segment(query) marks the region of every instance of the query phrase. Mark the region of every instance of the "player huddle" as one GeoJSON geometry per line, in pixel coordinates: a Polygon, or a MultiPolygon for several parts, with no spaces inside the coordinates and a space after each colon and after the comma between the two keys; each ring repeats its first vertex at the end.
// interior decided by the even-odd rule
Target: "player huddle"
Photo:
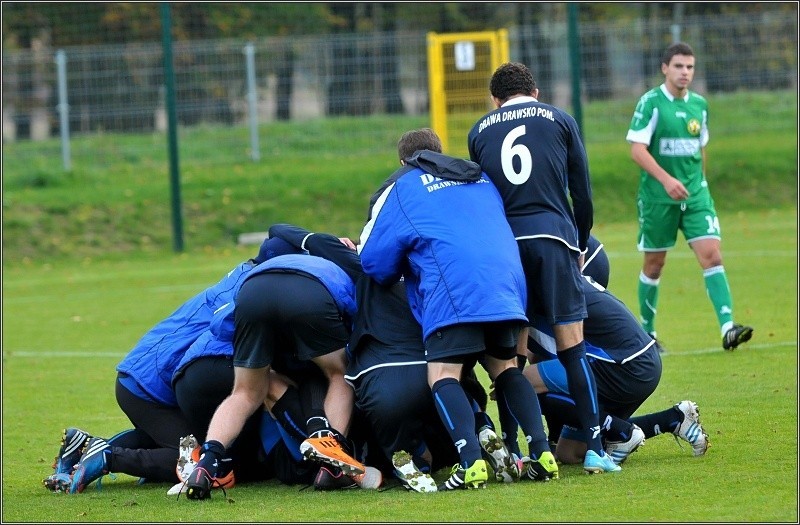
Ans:
{"type": "Polygon", "coordinates": [[[274,224],[256,257],[242,263],[150,330],[117,367],[116,399],[134,427],[106,440],[74,427],[65,430],[53,474],[43,481],[51,491],[78,493],[107,474],[120,471],[153,482],[179,482],[170,490],[195,501],[242,482],[269,479],[313,485],[318,489],[376,488],[395,481],[418,493],[485,487],[489,480],[546,482],[559,479],[559,463],[579,463],[587,473],[612,473],[649,438],[666,431],[691,445],[694,455],[704,455],[709,445],[695,402],[685,400],[661,412],[632,416],[659,384],[662,364],[654,324],[659,281],[666,257],[680,228],[703,268],[708,292],[720,322],[723,348],[731,350],[750,339],[753,329],[733,322],[732,304],[719,249],[719,224],[704,176],[707,112],[704,98],[688,91],[695,59],[689,45],[670,45],[661,61],[666,83],[641,98],[628,133],[634,161],[641,167],[639,248],[645,255],[639,286],[641,321],[607,290],[609,266],[600,242],[592,236],[593,206],[588,162],[578,126],[569,113],[538,101],[538,89],[528,68],[519,62],[500,65],[488,85],[496,109],[479,119],[467,136],[470,160],[443,155],[439,137],[429,128],[406,131],[398,141],[399,168],[376,190],[367,207],[367,218],[358,242],[288,224],[274,224]],[[667,152],[664,145],[675,139],[690,140],[699,147],[667,152]],[[474,373],[480,365],[493,383],[489,395],[474,373]],[[489,397],[497,403],[498,425],[486,414],[489,397]]]}

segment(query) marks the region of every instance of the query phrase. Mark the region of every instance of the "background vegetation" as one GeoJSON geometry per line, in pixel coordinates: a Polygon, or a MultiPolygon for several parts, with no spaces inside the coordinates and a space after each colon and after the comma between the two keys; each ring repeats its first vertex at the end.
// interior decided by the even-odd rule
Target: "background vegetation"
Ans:
{"type": "MultiPolygon", "coordinates": [[[[369,196],[398,165],[395,143],[404,130],[428,125],[426,117],[343,117],[295,123],[278,122],[261,126],[261,136],[276,137],[262,161],[230,163],[216,145],[234,130],[224,127],[186,129],[181,135],[181,203],[186,251],[195,253],[230,248],[242,232],[265,231],[271,223],[286,221],[357,238],[363,224],[369,196]],[[384,145],[380,153],[359,153],[361,145],[337,140],[342,130],[360,127],[377,143],[384,145]],[[202,162],[194,160],[202,149],[202,162]]],[[[38,153],[53,146],[46,142],[21,142],[4,145],[3,208],[3,264],[25,264],[63,258],[88,258],[117,254],[124,256],[170,250],[173,242],[167,151],[163,135],[98,134],[75,138],[80,147],[106,153],[103,162],[84,162],[65,174],[57,156],[38,153]]],[[[797,201],[797,102],[795,92],[742,92],[714,97],[711,101],[712,123],[707,176],[720,213],[791,206],[797,201]]],[[[584,132],[591,168],[596,210],[595,224],[635,221],[635,197],[638,173],[624,139],[634,101],[587,103],[584,116],[584,132]]]]}
{"type": "MultiPolygon", "coordinates": [[[[504,27],[520,23],[536,23],[567,18],[567,2],[512,3],[502,4],[487,2],[421,2],[412,4],[393,2],[344,2],[186,3],[172,2],[174,33],[176,40],[320,34],[403,30],[409,28],[445,32],[483,30],[488,27],[504,27]]],[[[28,48],[32,41],[47,33],[49,42],[56,47],[81,45],[160,41],[162,28],[153,20],[159,20],[159,3],[115,2],[76,2],[71,6],[55,3],[6,2],[4,6],[2,23],[4,48],[28,48]]],[[[796,16],[797,8],[790,2],[726,3],[698,2],[646,2],[612,3],[590,2],[577,4],[580,21],[596,21],[643,18],[679,23],[686,16],[747,14],[754,17],[764,12],[779,10],[796,16]]]]}

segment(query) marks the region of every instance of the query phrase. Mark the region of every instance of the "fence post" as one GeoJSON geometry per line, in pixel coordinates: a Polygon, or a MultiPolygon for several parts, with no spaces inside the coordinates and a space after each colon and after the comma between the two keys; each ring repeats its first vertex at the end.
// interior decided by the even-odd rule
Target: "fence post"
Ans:
{"type": "Polygon", "coordinates": [[[572,91],[572,95],[573,115],[584,140],[582,121],[581,84],[581,52],[578,13],[578,5],[574,2],[570,2],[567,7],[568,11],[568,36],[570,60],[572,91]]]}
{"type": "Polygon", "coordinates": [[[58,101],[57,109],[59,113],[60,132],[63,166],[65,171],[71,171],[71,156],[69,134],[69,109],[67,95],[66,62],[66,56],[64,50],[61,49],[56,51],[55,60],[57,67],[58,101]]]}
{"type": "Polygon", "coordinates": [[[174,251],[183,252],[183,234],[180,189],[180,178],[178,152],[177,121],[177,113],[175,93],[175,80],[172,50],[172,27],[170,6],[168,2],[162,2],[160,6],[161,10],[163,63],[165,82],[168,129],[168,142],[169,158],[170,184],[172,192],[172,214],[174,251]]]}
{"type": "Polygon", "coordinates": [[[258,129],[258,114],[256,84],[255,64],[254,55],[254,45],[251,43],[247,43],[244,48],[244,52],[246,59],[247,87],[248,111],[251,145],[251,157],[254,162],[260,159],[258,129]]]}
{"type": "Polygon", "coordinates": [[[672,40],[673,43],[679,42],[681,39],[681,25],[679,24],[672,24],[670,27],[671,30],[672,40]]]}

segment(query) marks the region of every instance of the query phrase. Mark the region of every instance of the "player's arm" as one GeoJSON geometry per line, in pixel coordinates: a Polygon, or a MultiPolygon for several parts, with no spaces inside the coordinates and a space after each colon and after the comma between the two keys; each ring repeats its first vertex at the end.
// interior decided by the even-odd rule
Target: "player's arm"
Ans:
{"type": "Polygon", "coordinates": [[[272,225],[269,229],[269,236],[281,238],[290,244],[313,255],[328,259],[342,268],[355,281],[363,272],[358,253],[332,234],[324,233],[314,233],[298,226],[283,223],[272,225]]]}
{"type": "Polygon", "coordinates": [[[358,247],[362,265],[364,272],[380,284],[385,285],[393,284],[399,280],[403,272],[407,244],[403,232],[408,226],[403,213],[399,211],[397,204],[397,198],[394,193],[395,185],[391,184],[376,200],[375,205],[370,208],[370,219],[362,230],[358,247]]]}
{"type": "Polygon", "coordinates": [[[683,184],[660,166],[648,150],[646,144],[635,142],[631,142],[631,156],[634,162],[638,165],[651,176],[661,183],[668,195],[675,200],[682,200],[688,197],[689,193],[683,184]]]}
{"type": "MultiPolygon", "coordinates": [[[[593,225],[593,209],[592,194],[587,155],[576,122],[571,116],[567,116],[567,122],[570,129],[571,139],[569,146],[567,164],[568,186],[578,233],[578,245],[583,254],[587,249],[590,232],[593,225]]],[[[583,264],[582,259],[579,264],[583,264]]]]}

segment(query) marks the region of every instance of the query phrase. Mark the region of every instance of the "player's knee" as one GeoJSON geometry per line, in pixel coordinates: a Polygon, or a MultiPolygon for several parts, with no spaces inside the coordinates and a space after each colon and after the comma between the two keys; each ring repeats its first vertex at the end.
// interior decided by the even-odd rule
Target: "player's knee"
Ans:
{"type": "Polygon", "coordinates": [[[557,444],[555,454],[556,458],[563,464],[583,464],[587,448],[586,443],[561,437],[557,444]]]}

